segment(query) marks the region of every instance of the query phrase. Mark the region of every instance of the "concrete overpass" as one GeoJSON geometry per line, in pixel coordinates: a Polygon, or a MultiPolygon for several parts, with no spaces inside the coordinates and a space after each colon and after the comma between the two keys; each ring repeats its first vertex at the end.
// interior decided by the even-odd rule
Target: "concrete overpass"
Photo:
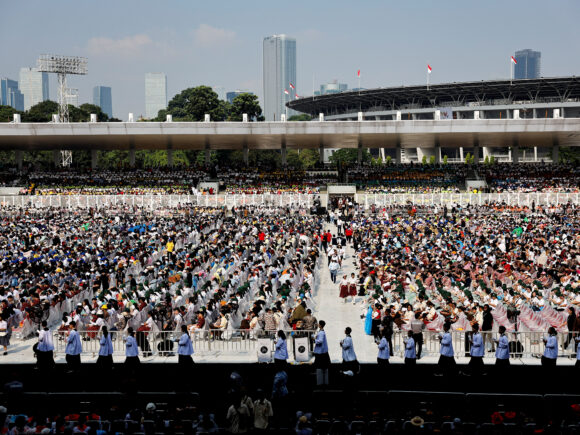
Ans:
{"type": "Polygon", "coordinates": [[[516,162],[518,157],[518,149],[526,147],[547,147],[553,149],[553,156],[557,156],[559,146],[580,146],[580,118],[549,118],[545,119],[482,119],[436,120],[271,122],[164,122],[80,123],[0,123],[0,150],[17,150],[17,159],[21,151],[46,150],[91,150],[96,157],[96,150],[148,150],[159,149],[176,150],[217,150],[281,149],[284,161],[287,149],[318,149],[322,152],[326,148],[396,148],[398,157],[405,148],[418,148],[439,158],[441,147],[449,148],[510,147],[516,162]]]}

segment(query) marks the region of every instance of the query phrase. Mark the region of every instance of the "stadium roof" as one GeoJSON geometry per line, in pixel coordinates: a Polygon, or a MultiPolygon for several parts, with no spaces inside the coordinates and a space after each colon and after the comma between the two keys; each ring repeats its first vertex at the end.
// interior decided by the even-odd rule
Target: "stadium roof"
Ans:
{"type": "Polygon", "coordinates": [[[563,77],[516,80],[505,80],[445,83],[430,85],[428,90],[426,85],[379,88],[357,91],[351,91],[318,96],[307,97],[287,103],[288,108],[315,116],[321,113],[331,115],[358,112],[427,108],[452,107],[462,106],[470,104],[474,105],[515,104],[519,102],[550,103],[572,101],[580,101],[580,77],[563,77]]]}

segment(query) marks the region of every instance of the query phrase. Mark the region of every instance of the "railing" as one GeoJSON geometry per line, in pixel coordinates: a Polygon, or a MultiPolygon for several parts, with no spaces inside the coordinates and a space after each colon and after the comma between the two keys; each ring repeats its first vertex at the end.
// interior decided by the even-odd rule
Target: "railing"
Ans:
{"type": "MultiPolygon", "coordinates": [[[[274,340],[276,336],[276,331],[230,329],[222,330],[203,329],[190,332],[195,355],[214,354],[228,355],[245,354],[257,355],[258,351],[265,345],[269,347],[268,352],[274,352],[274,340]]],[[[170,331],[151,332],[137,331],[136,337],[140,350],[140,356],[166,356],[177,353],[177,341],[181,336],[182,332],[170,331]]],[[[286,330],[288,352],[291,359],[296,359],[295,345],[296,339],[306,338],[310,346],[306,353],[312,349],[314,335],[316,331],[304,330],[286,330]]],[[[97,332],[84,331],[79,333],[82,340],[83,354],[97,356],[100,346],[99,342],[101,334],[97,332]]],[[[114,355],[125,355],[125,342],[126,332],[111,331],[114,355]]],[[[54,331],[53,338],[55,348],[54,355],[64,355],[65,351],[67,332],[54,331]]]]}
{"type": "Polygon", "coordinates": [[[311,207],[315,196],[311,194],[288,194],[229,194],[207,195],[76,195],[0,196],[0,207],[11,206],[15,207],[36,208],[54,207],[67,208],[94,208],[114,206],[137,207],[149,209],[174,208],[182,206],[230,207],[257,205],[304,207],[311,207]]]}
{"type": "Polygon", "coordinates": [[[410,202],[417,205],[452,205],[457,204],[462,205],[484,205],[487,203],[505,203],[510,206],[526,206],[530,207],[534,202],[536,206],[541,206],[563,204],[570,202],[574,204],[580,204],[580,193],[510,193],[460,193],[456,194],[452,193],[414,194],[389,194],[385,193],[377,194],[359,194],[355,195],[355,199],[359,204],[363,204],[365,208],[369,208],[373,205],[380,206],[403,205],[410,202]]]}
{"type": "MultiPolygon", "coordinates": [[[[537,358],[542,356],[545,349],[545,345],[543,339],[548,337],[548,334],[544,332],[510,332],[506,334],[510,344],[510,358],[537,358]],[[521,348],[517,345],[515,343],[521,344],[521,348]]],[[[469,339],[471,332],[452,331],[452,336],[453,348],[455,357],[460,357],[469,356],[470,343],[469,339]]],[[[439,340],[440,332],[432,331],[423,331],[423,339],[422,356],[438,356],[440,351],[440,342],[439,340]]],[[[568,333],[560,333],[557,335],[558,341],[558,349],[560,357],[569,357],[575,354],[574,335],[564,350],[563,346],[568,338],[568,333]]],[[[492,348],[496,350],[497,344],[492,340],[499,338],[499,334],[494,332],[480,332],[483,338],[485,350],[484,358],[495,359],[495,352],[489,352],[492,348]]],[[[399,331],[392,336],[393,351],[396,356],[404,357],[405,347],[405,341],[407,337],[407,331],[399,331]]]]}

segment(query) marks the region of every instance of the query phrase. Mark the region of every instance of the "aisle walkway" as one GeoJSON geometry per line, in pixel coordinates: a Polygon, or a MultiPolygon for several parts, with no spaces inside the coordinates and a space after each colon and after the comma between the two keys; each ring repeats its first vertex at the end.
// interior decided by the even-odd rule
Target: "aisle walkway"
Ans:
{"type": "MultiPolygon", "coordinates": [[[[360,318],[362,307],[361,303],[362,297],[356,297],[357,303],[355,307],[351,302],[351,297],[347,298],[346,305],[339,296],[339,288],[338,283],[345,273],[349,276],[353,271],[358,276],[356,268],[353,263],[354,259],[354,250],[349,245],[346,249],[346,257],[343,262],[343,266],[337,276],[337,284],[333,284],[330,278],[330,273],[327,265],[328,261],[326,255],[322,255],[322,260],[320,270],[320,285],[318,291],[318,310],[316,314],[317,320],[325,320],[327,324],[326,328],[330,357],[333,363],[342,361],[342,354],[339,342],[344,336],[344,330],[349,325],[352,329],[352,337],[356,354],[360,363],[376,362],[378,350],[373,338],[364,333],[364,321],[360,318]]],[[[336,226],[328,224],[331,233],[336,234],[336,226]]]]}

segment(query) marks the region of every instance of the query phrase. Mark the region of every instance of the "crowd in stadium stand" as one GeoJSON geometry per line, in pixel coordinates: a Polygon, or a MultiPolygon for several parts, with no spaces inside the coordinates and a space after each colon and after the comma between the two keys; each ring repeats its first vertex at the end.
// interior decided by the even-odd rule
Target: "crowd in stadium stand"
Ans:
{"type": "MultiPolygon", "coordinates": [[[[103,210],[26,210],[5,207],[1,212],[0,245],[0,294],[2,316],[11,328],[25,336],[37,328],[31,317],[39,306],[49,311],[48,325],[66,331],[73,320],[87,339],[95,338],[104,325],[111,331],[127,331],[130,326],[139,333],[165,331],[180,333],[183,324],[191,330],[216,331],[215,337],[226,331],[243,328],[250,333],[261,331],[273,333],[278,329],[306,328],[305,317],[316,309],[311,297],[316,280],[318,249],[311,239],[320,226],[318,217],[307,215],[299,209],[258,207],[229,210],[227,217],[223,208],[182,207],[167,215],[157,216],[135,209],[131,212],[112,207],[103,210]]],[[[138,333],[137,339],[145,356],[152,354],[145,341],[138,333]]]]}
{"type": "Polygon", "coordinates": [[[290,193],[303,193],[310,194],[319,192],[320,187],[325,186],[330,183],[335,183],[338,179],[336,173],[332,171],[320,172],[315,172],[311,175],[304,171],[287,170],[273,171],[245,170],[227,170],[219,172],[219,179],[225,187],[225,193],[234,194],[254,194],[269,193],[273,194],[290,193]]]}
{"type": "Polygon", "coordinates": [[[488,187],[491,192],[538,192],[542,193],[559,192],[580,192],[580,169],[577,165],[569,164],[547,164],[543,163],[533,164],[524,164],[500,163],[492,165],[484,165],[479,167],[479,172],[482,177],[485,177],[488,187]]]}
{"type": "Polygon", "coordinates": [[[443,165],[435,167],[430,165],[410,164],[392,164],[381,166],[365,166],[350,169],[348,173],[348,181],[357,185],[357,188],[363,190],[367,193],[439,193],[448,192],[455,193],[465,189],[465,178],[467,174],[467,167],[463,165],[443,165]]]}

